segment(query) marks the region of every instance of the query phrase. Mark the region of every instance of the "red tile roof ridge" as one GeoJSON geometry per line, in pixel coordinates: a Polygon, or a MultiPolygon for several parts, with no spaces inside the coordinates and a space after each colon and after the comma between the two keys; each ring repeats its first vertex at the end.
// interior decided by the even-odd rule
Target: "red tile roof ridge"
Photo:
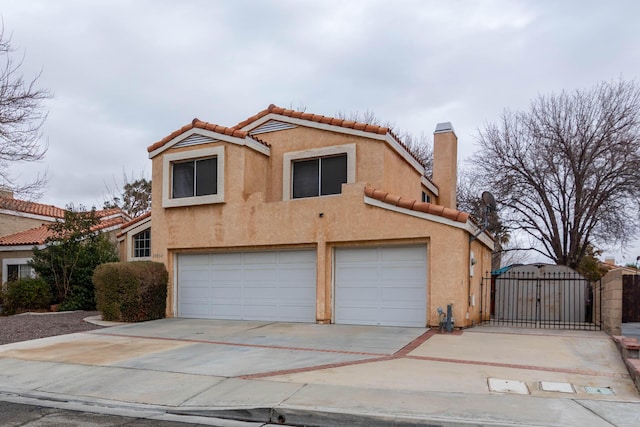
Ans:
{"type": "Polygon", "coordinates": [[[315,122],[353,129],[366,132],[379,134],[383,135],[388,134],[413,158],[419,163],[424,166],[422,162],[396,134],[388,127],[370,124],[320,115],[287,109],[270,104],[267,109],[261,111],[234,126],[235,129],[240,129],[257,120],[271,113],[315,122]]]}
{"type": "Polygon", "coordinates": [[[380,190],[367,185],[364,190],[365,196],[396,206],[407,209],[443,217],[458,222],[466,223],[470,216],[470,214],[465,212],[435,204],[422,202],[414,199],[407,198],[380,190]]]}
{"type": "Polygon", "coordinates": [[[21,200],[12,198],[0,197],[0,209],[3,209],[32,214],[46,216],[54,218],[63,218],[65,210],[56,206],[21,200]]]}
{"type": "Polygon", "coordinates": [[[263,145],[269,147],[269,144],[254,136],[248,135],[248,132],[242,131],[235,127],[227,127],[207,122],[194,118],[190,124],[184,126],[168,135],[159,141],[148,147],[147,150],[150,153],[161,147],[178,136],[189,130],[196,128],[207,130],[217,133],[244,139],[248,137],[263,145]]]}
{"type": "Polygon", "coordinates": [[[257,120],[271,113],[293,118],[316,122],[326,124],[370,132],[384,135],[390,130],[386,127],[363,123],[321,115],[279,107],[271,103],[266,109],[259,112],[234,126],[235,129],[240,129],[257,120]]]}

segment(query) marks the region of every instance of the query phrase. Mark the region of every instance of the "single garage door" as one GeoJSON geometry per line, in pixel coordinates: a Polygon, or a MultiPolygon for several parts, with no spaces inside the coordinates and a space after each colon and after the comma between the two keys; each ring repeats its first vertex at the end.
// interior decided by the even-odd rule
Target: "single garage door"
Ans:
{"type": "Polygon", "coordinates": [[[335,248],[335,323],[344,324],[424,327],[426,323],[427,289],[426,267],[426,246],[391,246],[368,248],[335,248]]]}
{"type": "Polygon", "coordinates": [[[299,322],[316,322],[316,250],[303,251],[276,251],[200,254],[183,254],[178,256],[178,316],[192,318],[280,321],[299,322]]]}

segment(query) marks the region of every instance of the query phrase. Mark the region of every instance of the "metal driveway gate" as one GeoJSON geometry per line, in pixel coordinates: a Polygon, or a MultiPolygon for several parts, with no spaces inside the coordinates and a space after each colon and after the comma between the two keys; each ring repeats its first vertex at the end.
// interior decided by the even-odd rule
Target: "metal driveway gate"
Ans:
{"type": "Polygon", "coordinates": [[[487,277],[483,279],[481,296],[482,320],[493,325],[536,328],[584,330],[601,330],[602,288],[600,282],[590,282],[577,273],[548,273],[540,275],[529,273],[508,273],[499,276],[487,277]]]}
{"type": "Polygon", "coordinates": [[[623,275],[622,308],[622,323],[636,322],[640,322],[640,275],[623,275]]]}

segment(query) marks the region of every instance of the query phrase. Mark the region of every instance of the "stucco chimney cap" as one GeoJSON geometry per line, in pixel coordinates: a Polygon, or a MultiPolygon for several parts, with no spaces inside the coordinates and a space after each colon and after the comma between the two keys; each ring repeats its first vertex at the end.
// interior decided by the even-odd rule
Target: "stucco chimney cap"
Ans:
{"type": "Polygon", "coordinates": [[[434,133],[455,132],[451,122],[441,122],[443,123],[438,123],[434,132],[434,133]]]}

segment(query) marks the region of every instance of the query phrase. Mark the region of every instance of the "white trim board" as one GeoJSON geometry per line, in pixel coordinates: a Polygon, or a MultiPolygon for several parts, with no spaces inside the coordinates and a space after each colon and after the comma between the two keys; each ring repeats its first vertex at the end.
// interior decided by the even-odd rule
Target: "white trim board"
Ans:
{"type": "Polygon", "coordinates": [[[249,137],[244,138],[240,138],[224,134],[217,133],[206,129],[196,128],[192,128],[177,136],[158,148],[149,153],[149,158],[151,159],[191,136],[196,134],[212,138],[217,140],[242,146],[246,146],[269,157],[270,155],[270,148],[249,137]]]}

